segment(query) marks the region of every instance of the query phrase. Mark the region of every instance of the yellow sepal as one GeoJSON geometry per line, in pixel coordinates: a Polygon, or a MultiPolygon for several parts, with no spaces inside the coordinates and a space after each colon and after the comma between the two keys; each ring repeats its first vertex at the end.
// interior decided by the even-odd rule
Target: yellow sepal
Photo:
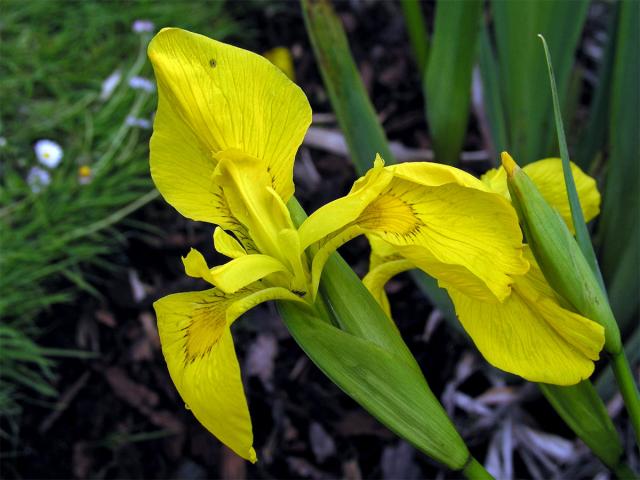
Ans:
{"type": "Polygon", "coordinates": [[[531,381],[562,385],[573,385],[590,376],[594,369],[594,365],[604,344],[604,330],[601,325],[563,307],[558,298],[544,278],[531,253],[527,250],[527,257],[532,267],[524,276],[516,277],[511,295],[501,303],[480,302],[452,288],[448,290],[461,323],[485,358],[496,367],[521,376],[531,381]]]}

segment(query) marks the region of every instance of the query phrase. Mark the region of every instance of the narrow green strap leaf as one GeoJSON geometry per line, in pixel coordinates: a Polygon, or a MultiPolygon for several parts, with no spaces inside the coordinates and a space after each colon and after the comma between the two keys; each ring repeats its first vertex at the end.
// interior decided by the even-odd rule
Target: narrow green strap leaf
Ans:
{"type": "Polygon", "coordinates": [[[347,38],[341,23],[328,0],[301,0],[301,4],[305,23],[321,73],[323,80],[342,131],[348,144],[354,165],[361,175],[373,165],[376,153],[380,154],[388,163],[395,163],[388,145],[387,139],[374,110],[351,54],[347,38]]]}
{"type": "Polygon", "coordinates": [[[589,108],[589,118],[586,126],[582,131],[578,140],[576,154],[573,159],[583,170],[590,171],[598,154],[602,154],[607,136],[607,131],[609,114],[610,96],[614,60],[616,49],[616,31],[618,23],[620,2],[615,2],[609,6],[613,10],[606,28],[608,42],[605,48],[598,71],[598,75],[594,89],[593,98],[589,108]]]}
{"type": "Polygon", "coordinates": [[[433,38],[426,73],[423,79],[423,89],[425,93],[425,107],[435,153],[435,157],[438,162],[452,165],[457,163],[463,144],[468,122],[471,91],[472,71],[476,56],[476,47],[479,31],[482,2],[438,1],[436,7],[436,14],[433,38]]]}
{"type": "Polygon", "coordinates": [[[571,169],[568,149],[564,129],[562,117],[553,68],[551,61],[550,53],[545,39],[542,35],[538,35],[542,42],[546,58],[551,89],[555,121],[556,125],[559,148],[562,161],[565,185],[567,190],[573,223],[576,233],[576,240],[581,250],[598,281],[604,292],[604,283],[597,262],[595,254],[586,225],[580,203],[571,169]]]}
{"type": "Polygon", "coordinates": [[[589,0],[561,2],[530,0],[507,1],[503,0],[492,0],[491,7],[500,72],[501,88],[507,120],[508,143],[507,148],[522,165],[556,153],[552,148],[553,126],[549,120],[551,109],[549,89],[545,87],[546,74],[543,59],[539,55],[536,34],[541,33],[546,37],[552,50],[554,62],[557,66],[557,76],[560,104],[564,105],[566,89],[574,62],[574,56],[589,6],[589,0]]]}
{"type": "Polygon", "coordinates": [[[620,5],[613,76],[610,94],[609,136],[610,140],[607,173],[600,226],[601,267],[608,286],[615,284],[623,288],[621,292],[631,305],[624,306],[625,310],[634,312],[629,319],[621,317],[617,319],[623,327],[627,322],[637,323],[637,311],[639,303],[640,279],[637,273],[640,269],[640,261],[637,255],[620,255],[630,249],[638,250],[640,243],[640,231],[637,227],[640,216],[640,137],[640,108],[640,90],[638,86],[640,79],[640,9],[636,0],[624,0],[620,5]],[[628,261],[634,262],[631,268],[636,274],[627,277],[627,284],[622,278],[616,279],[620,275],[625,275],[624,270],[629,268],[628,261]]]}
{"type": "Polygon", "coordinates": [[[421,8],[421,2],[418,0],[401,0],[401,5],[405,20],[415,59],[417,63],[421,77],[425,72],[429,51],[429,41],[426,29],[426,23],[421,8]]]}
{"type": "Polygon", "coordinates": [[[468,460],[469,452],[440,404],[429,388],[421,373],[412,368],[399,357],[372,342],[350,334],[316,319],[291,302],[278,302],[278,309],[287,327],[300,346],[316,365],[338,386],[390,429],[431,457],[455,470],[463,469],[468,460]]]}
{"type": "Polygon", "coordinates": [[[501,94],[500,71],[492,48],[487,26],[484,25],[480,36],[479,57],[479,64],[482,80],[483,100],[484,106],[492,137],[494,153],[504,151],[508,149],[507,131],[505,114],[505,110],[502,101],[501,94]]]}
{"type": "Polygon", "coordinates": [[[604,404],[590,381],[586,380],[576,385],[566,387],[544,384],[538,384],[543,394],[552,405],[556,411],[579,438],[583,440],[602,462],[612,469],[616,469],[620,463],[623,450],[618,434],[607,412],[604,404]]]}

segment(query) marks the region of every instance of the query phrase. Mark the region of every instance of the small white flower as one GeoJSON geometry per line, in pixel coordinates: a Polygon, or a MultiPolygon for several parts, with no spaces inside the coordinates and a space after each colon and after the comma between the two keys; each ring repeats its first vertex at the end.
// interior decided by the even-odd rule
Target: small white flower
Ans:
{"type": "Polygon", "coordinates": [[[0,148],[3,148],[7,146],[7,141],[5,137],[0,137],[0,148]]]}
{"type": "Polygon", "coordinates": [[[135,116],[128,116],[126,119],[125,123],[129,126],[136,127],[144,129],[150,129],[151,127],[151,121],[147,119],[134,117],[135,116]]]}
{"type": "Polygon", "coordinates": [[[51,183],[51,179],[50,173],[46,170],[36,166],[30,169],[27,176],[27,182],[31,189],[34,193],[38,193],[51,183]]]}
{"type": "Polygon", "coordinates": [[[121,70],[116,70],[108,77],[103,81],[101,88],[100,100],[104,101],[108,99],[119,84],[122,78],[121,70]]]}
{"type": "Polygon", "coordinates": [[[49,168],[56,168],[59,164],[63,156],[63,151],[59,144],[51,140],[45,139],[36,141],[34,148],[38,161],[49,168]]]}
{"type": "Polygon", "coordinates": [[[142,90],[147,92],[151,92],[155,91],[155,85],[153,81],[147,78],[138,76],[135,76],[130,78],[129,82],[129,86],[134,89],[142,90]]]}
{"type": "Polygon", "coordinates": [[[149,20],[140,19],[133,22],[132,27],[133,32],[138,33],[152,32],[155,27],[153,22],[149,20]]]}

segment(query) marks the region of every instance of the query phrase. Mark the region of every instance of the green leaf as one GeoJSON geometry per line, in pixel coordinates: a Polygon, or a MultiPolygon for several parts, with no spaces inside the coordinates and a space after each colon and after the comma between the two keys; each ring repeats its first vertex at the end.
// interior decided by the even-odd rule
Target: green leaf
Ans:
{"type": "Polygon", "coordinates": [[[339,123],[344,134],[356,169],[362,174],[372,166],[377,152],[389,163],[395,162],[388,145],[386,136],[379,122],[351,54],[346,35],[338,17],[327,0],[301,0],[305,23],[321,73],[323,80],[339,123]]]}
{"type": "MultiPolygon", "coordinates": [[[[640,215],[640,137],[640,108],[640,89],[638,83],[640,76],[640,10],[636,1],[625,0],[621,2],[612,82],[609,127],[610,147],[600,228],[602,268],[606,283],[623,289],[618,298],[626,298],[630,305],[624,305],[619,308],[627,312],[637,311],[640,286],[640,279],[637,273],[640,269],[638,254],[620,255],[632,249],[638,250],[640,243],[639,230],[637,226],[640,215]],[[635,269],[636,274],[628,275],[628,268],[635,269]],[[636,262],[632,267],[624,263],[628,261],[636,262]]],[[[633,318],[633,314],[620,319],[623,326],[633,318]]]]}
{"type": "Polygon", "coordinates": [[[506,150],[508,145],[506,120],[504,107],[502,103],[501,91],[500,74],[499,68],[492,48],[487,26],[484,25],[480,36],[479,57],[478,61],[482,80],[484,106],[491,133],[494,153],[506,150]]]}
{"type": "Polygon", "coordinates": [[[311,359],[332,381],[390,429],[429,456],[456,470],[463,468],[469,457],[469,452],[436,398],[430,390],[422,374],[398,356],[372,342],[348,333],[330,325],[310,315],[302,308],[290,302],[278,302],[278,309],[287,327],[300,346],[311,359]]]}
{"type": "Polygon", "coordinates": [[[508,129],[508,149],[523,165],[554,153],[552,149],[553,130],[551,122],[551,98],[547,88],[545,63],[539,52],[536,35],[542,33],[547,40],[553,55],[553,64],[558,66],[557,76],[560,105],[565,105],[565,95],[577,45],[584,23],[589,4],[588,0],[565,2],[552,2],[532,0],[507,1],[502,0],[493,0],[491,4],[500,77],[508,129]]]}
{"type": "Polygon", "coordinates": [[[590,380],[585,380],[576,385],[566,387],[544,384],[539,384],[541,391],[557,412],[578,437],[582,439],[604,464],[615,470],[620,462],[623,449],[616,430],[607,413],[606,408],[590,380]]]}
{"type": "Polygon", "coordinates": [[[613,64],[616,48],[616,31],[618,24],[619,9],[620,3],[616,2],[610,6],[613,10],[607,26],[607,37],[608,41],[598,71],[598,75],[594,89],[593,98],[589,107],[589,117],[586,125],[580,133],[574,160],[583,170],[589,171],[598,155],[602,154],[607,136],[607,132],[613,64]]]}
{"type": "Polygon", "coordinates": [[[561,110],[550,52],[544,36],[539,35],[543,45],[547,65],[552,96],[552,101],[557,134],[557,138],[562,162],[564,179],[570,207],[573,225],[576,232],[576,239],[581,251],[604,292],[604,284],[584,218],[571,168],[567,143],[565,135],[561,110]]]}
{"type": "Polygon", "coordinates": [[[457,163],[467,129],[471,91],[471,76],[476,54],[476,44],[479,31],[482,2],[439,1],[437,5],[433,39],[425,76],[423,78],[423,89],[425,93],[425,105],[436,158],[439,162],[452,165],[457,163]]]}
{"type": "Polygon", "coordinates": [[[400,4],[402,8],[414,55],[416,61],[421,75],[424,73],[429,52],[429,41],[425,24],[425,20],[421,8],[421,2],[418,0],[401,0],[400,4]]]}

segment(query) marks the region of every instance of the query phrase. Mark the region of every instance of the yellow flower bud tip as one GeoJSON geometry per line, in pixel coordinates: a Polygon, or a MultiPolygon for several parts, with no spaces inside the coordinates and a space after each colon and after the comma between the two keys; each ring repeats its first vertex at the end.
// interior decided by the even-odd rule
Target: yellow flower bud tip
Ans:
{"type": "Polygon", "coordinates": [[[513,159],[508,152],[505,151],[501,153],[501,157],[502,165],[506,172],[509,177],[513,177],[515,171],[520,168],[513,159]]]}
{"type": "Polygon", "coordinates": [[[86,165],[83,165],[79,167],[78,172],[79,177],[83,178],[87,178],[90,177],[92,172],[90,167],[86,165]]]}

